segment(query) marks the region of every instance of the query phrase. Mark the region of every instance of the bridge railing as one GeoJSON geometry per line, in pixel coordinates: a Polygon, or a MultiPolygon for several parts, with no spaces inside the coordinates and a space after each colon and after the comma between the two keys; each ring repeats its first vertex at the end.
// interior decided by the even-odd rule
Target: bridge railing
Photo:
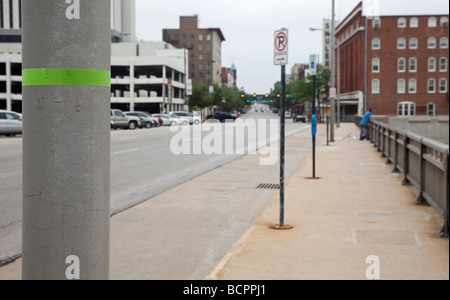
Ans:
{"type": "Polygon", "coordinates": [[[416,202],[418,204],[429,204],[438,212],[445,222],[443,229],[439,234],[442,237],[449,237],[449,161],[449,146],[437,141],[392,127],[388,124],[376,121],[372,121],[370,127],[371,141],[388,163],[394,165],[393,172],[398,172],[402,173],[404,178],[403,185],[411,184],[418,188],[419,192],[419,196],[416,202]]]}

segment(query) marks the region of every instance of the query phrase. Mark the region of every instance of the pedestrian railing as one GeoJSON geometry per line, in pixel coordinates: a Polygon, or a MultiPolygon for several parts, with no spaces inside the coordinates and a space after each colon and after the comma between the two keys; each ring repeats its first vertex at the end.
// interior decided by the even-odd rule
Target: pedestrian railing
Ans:
{"type": "Polygon", "coordinates": [[[419,192],[419,196],[416,202],[418,204],[429,204],[438,212],[445,222],[443,229],[439,234],[442,237],[449,237],[449,146],[437,141],[392,127],[388,124],[376,121],[372,121],[370,125],[371,140],[374,145],[383,156],[387,158],[387,163],[395,165],[393,172],[400,172],[404,175],[403,185],[411,184],[418,188],[419,192]]]}

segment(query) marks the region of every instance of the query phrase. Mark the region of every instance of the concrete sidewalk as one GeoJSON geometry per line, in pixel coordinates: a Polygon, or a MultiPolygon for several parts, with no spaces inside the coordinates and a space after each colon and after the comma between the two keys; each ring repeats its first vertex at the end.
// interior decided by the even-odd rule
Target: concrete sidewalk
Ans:
{"type": "Polygon", "coordinates": [[[417,192],[413,187],[401,185],[402,176],[391,172],[393,167],[385,162],[370,142],[358,141],[359,131],[354,124],[342,124],[336,131],[336,142],[329,146],[317,146],[317,175],[320,180],[311,180],[312,160],[308,158],[289,180],[286,189],[286,223],[295,227],[291,230],[277,231],[268,228],[279,220],[279,198],[275,197],[206,279],[237,280],[366,280],[366,269],[373,266],[373,262],[365,263],[369,256],[378,256],[380,263],[380,280],[449,280],[449,240],[436,237],[444,222],[431,206],[416,206],[417,192]]]}
{"type": "MultiPolygon", "coordinates": [[[[417,192],[415,188],[401,185],[402,175],[391,173],[393,167],[387,164],[371,143],[358,141],[359,129],[353,124],[342,124],[336,131],[336,142],[328,147],[323,139],[317,143],[317,180],[308,179],[312,174],[312,159],[310,153],[310,131],[305,131],[288,140],[287,153],[289,160],[298,159],[302,152],[307,158],[298,168],[289,166],[287,174],[291,174],[286,185],[286,223],[295,227],[290,231],[274,231],[268,227],[279,222],[279,192],[255,191],[244,178],[252,178],[259,182],[276,182],[277,166],[265,170],[255,167],[259,156],[248,156],[197,178],[125,212],[113,217],[111,231],[111,279],[150,279],[154,278],[193,279],[186,276],[188,267],[198,268],[194,278],[229,280],[327,280],[366,279],[367,257],[375,255],[380,259],[380,275],[383,280],[398,279],[449,279],[449,240],[436,237],[444,224],[441,218],[430,206],[415,206],[417,192]],[[223,231],[243,233],[230,249],[236,237],[226,244],[225,235],[204,226],[197,231],[208,231],[202,245],[191,233],[203,224],[183,211],[189,212],[199,203],[209,203],[211,199],[219,201],[235,201],[233,208],[219,213],[230,216],[215,225],[223,231]],[[185,217],[172,216],[175,224],[169,219],[164,221],[174,227],[160,237],[156,234],[158,227],[151,220],[160,221],[163,216],[156,215],[152,209],[155,205],[171,207],[171,202],[177,194],[187,199],[183,207],[177,207],[185,217]],[[192,258],[182,264],[173,259],[181,250],[171,239],[179,240],[185,234],[187,229],[191,237],[182,250],[202,257],[202,265],[194,266],[201,260],[192,258]],[[236,211],[245,199],[260,203],[246,213],[249,220],[245,225],[235,223],[236,211]],[[156,259],[158,254],[148,237],[154,235],[158,237],[156,241],[164,242],[169,253],[166,260],[156,259]],[[155,274],[155,265],[146,265],[151,253],[152,260],[177,273],[179,278],[173,278],[173,272],[166,274],[155,274]],[[223,173],[234,180],[217,191],[216,182],[223,173]]],[[[21,260],[0,268],[0,279],[20,279],[21,260]]],[[[212,202],[205,211],[205,217],[221,208],[212,202]]],[[[319,136],[325,135],[325,126],[319,125],[319,136]]]]}

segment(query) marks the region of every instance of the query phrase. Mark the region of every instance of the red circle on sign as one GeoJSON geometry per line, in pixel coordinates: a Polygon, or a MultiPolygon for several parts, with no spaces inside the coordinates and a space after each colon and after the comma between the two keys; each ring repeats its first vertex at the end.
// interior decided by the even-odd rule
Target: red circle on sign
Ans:
{"type": "Polygon", "coordinates": [[[282,52],[287,49],[287,36],[284,32],[280,32],[276,37],[275,42],[275,46],[277,50],[277,51],[282,52]]]}

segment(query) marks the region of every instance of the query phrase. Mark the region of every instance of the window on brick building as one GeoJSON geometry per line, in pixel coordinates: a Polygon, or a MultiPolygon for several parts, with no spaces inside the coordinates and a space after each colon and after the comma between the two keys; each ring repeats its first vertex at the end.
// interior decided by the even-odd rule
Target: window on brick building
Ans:
{"type": "Polygon", "coordinates": [[[372,72],[375,73],[379,73],[380,71],[380,60],[379,58],[376,58],[372,59],[372,72]]]}
{"type": "Polygon", "coordinates": [[[419,21],[417,17],[412,17],[410,20],[410,28],[418,28],[419,26],[419,21]]]}
{"type": "Polygon", "coordinates": [[[203,59],[203,55],[201,53],[199,56],[199,60],[202,61],[203,59]]]}
{"type": "Polygon", "coordinates": [[[436,83],[435,79],[428,79],[427,84],[427,89],[428,93],[435,93],[436,91],[436,83]]]}
{"type": "Polygon", "coordinates": [[[447,49],[448,47],[448,38],[446,37],[441,37],[440,40],[440,48],[443,49],[447,49]]]}
{"type": "Polygon", "coordinates": [[[445,78],[441,78],[439,81],[439,93],[446,93],[447,91],[447,79],[445,78]]]}
{"type": "Polygon", "coordinates": [[[405,28],[407,23],[406,18],[402,17],[400,18],[398,18],[398,28],[405,28]]]}
{"type": "Polygon", "coordinates": [[[199,34],[198,36],[198,40],[201,41],[203,41],[203,34],[199,34]]]}
{"type": "Polygon", "coordinates": [[[397,93],[400,94],[404,94],[406,91],[406,84],[405,79],[398,79],[397,84],[397,93]]]}
{"type": "Polygon", "coordinates": [[[449,18],[447,17],[441,17],[440,20],[440,26],[444,28],[449,27],[449,18]]]}
{"type": "Polygon", "coordinates": [[[203,46],[201,43],[199,46],[198,44],[198,49],[199,51],[203,51],[203,46]]]}
{"type": "Polygon", "coordinates": [[[435,104],[433,103],[428,103],[427,106],[427,115],[430,116],[435,116],[435,104]]]}
{"type": "Polygon", "coordinates": [[[416,72],[417,70],[417,59],[415,58],[410,58],[409,61],[409,72],[416,72]]]}
{"type": "Polygon", "coordinates": [[[408,92],[411,94],[415,94],[417,91],[417,83],[416,79],[409,79],[408,84],[408,92]]]}
{"type": "Polygon", "coordinates": [[[399,58],[398,61],[398,72],[405,72],[406,70],[406,59],[404,58],[399,58]]]}
{"type": "Polygon", "coordinates": [[[415,103],[411,102],[400,102],[398,105],[398,116],[406,116],[404,117],[410,116],[414,116],[415,114],[415,103]]]}
{"type": "Polygon", "coordinates": [[[434,57],[430,57],[428,60],[428,72],[436,72],[436,58],[434,57]]]}
{"type": "Polygon", "coordinates": [[[376,50],[381,48],[381,42],[379,38],[374,38],[372,41],[372,49],[376,50]]]}
{"type": "Polygon", "coordinates": [[[404,38],[398,38],[397,41],[397,49],[405,49],[406,47],[406,39],[404,38]]]}
{"type": "Polygon", "coordinates": [[[435,49],[436,47],[436,39],[435,37],[432,37],[428,38],[428,41],[427,46],[428,44],[428,49],[435,49]]]}
{"type": "Polygon", "coordinates": [[[211,41],[211,34],[207,34],[206,39],[208,40],[206,41],[211,41]]]}
{"type": "Polygon", "coordinates": [[[409,49],[418,49],[418,39],[416,38],[410,38],[409,43],[409,49]]]}
{"type": "Polygon", "coordinates": [[[380,80],[376,79],[373,79],[372,82],[372,94],[379,94],[380,92],[380,80]]]}
{"type": "Polygon", "coordinates": [[[372,28],[381,28],[381,19],[379,18],[374,18],[372,21],[372,28]]]}
{"type": "Polygon", "coordinates": [[[446,72],[447,70],[447,58],[445,57],[441,57],[439,63],[439,71],[442,72],[446,72]]]}
{"type": "Polygon", "coordinates": [[[428,27],[432,28],[437,27],[437,21],[436,17],[429,17],[428,22],[428,27]]]}

